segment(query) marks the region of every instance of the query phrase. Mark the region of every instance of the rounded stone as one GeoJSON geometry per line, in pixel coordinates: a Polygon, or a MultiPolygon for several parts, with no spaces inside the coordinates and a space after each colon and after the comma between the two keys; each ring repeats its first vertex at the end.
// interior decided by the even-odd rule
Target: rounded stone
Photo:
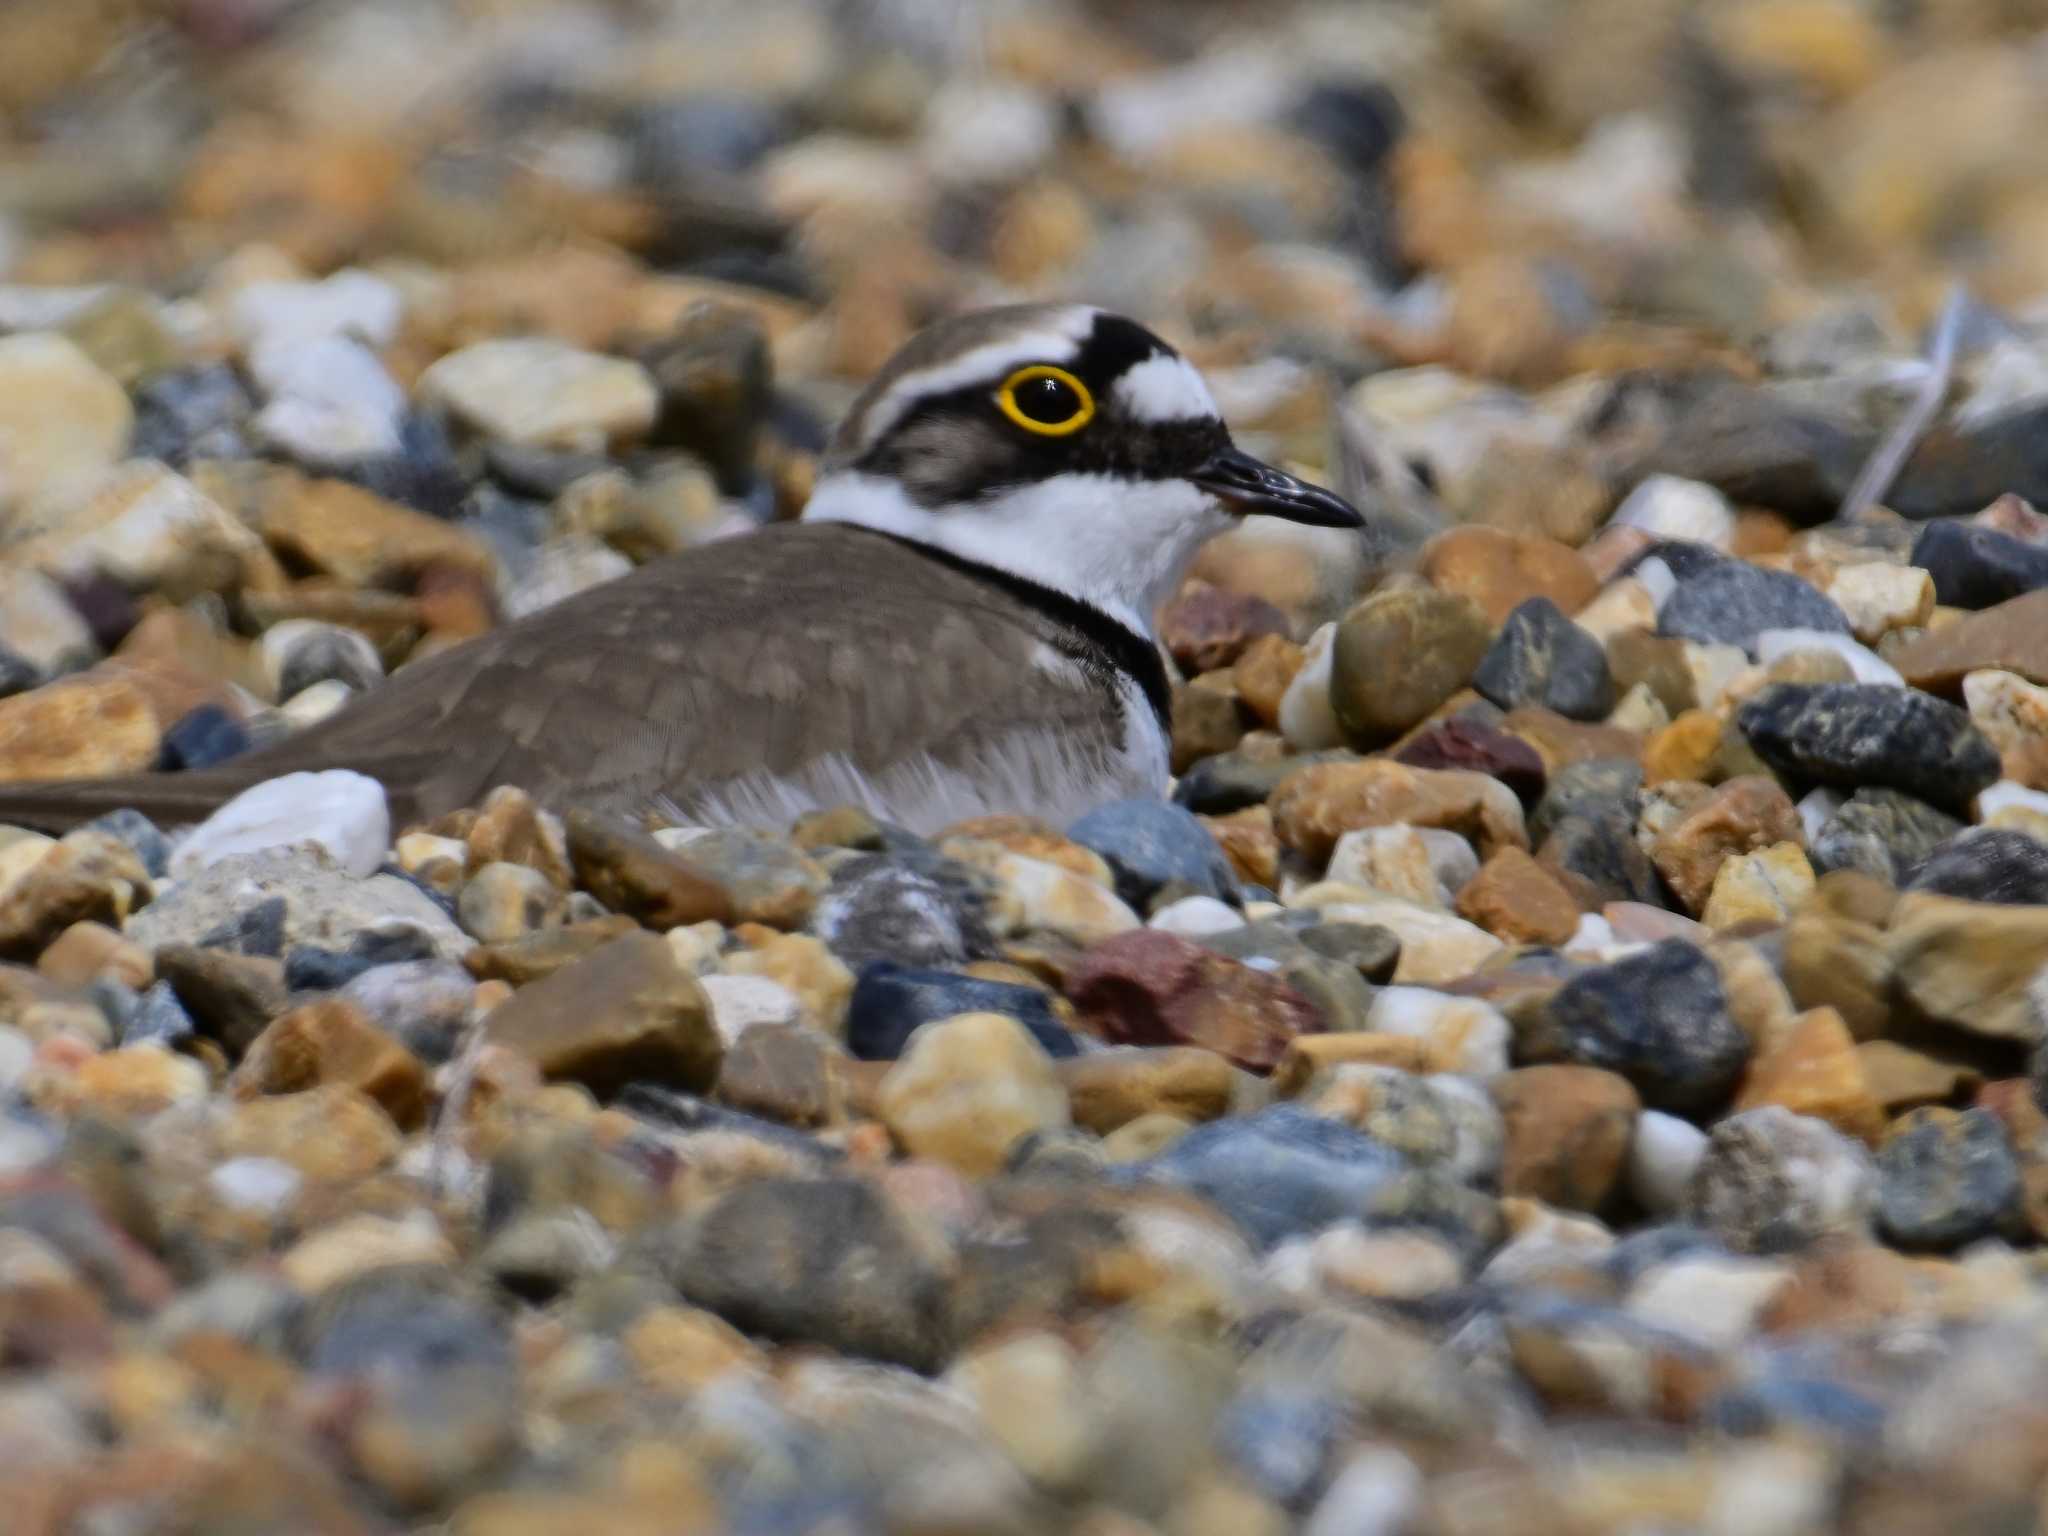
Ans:
{"type": "Polygon", "coordinates": [[[1339,622],[1332,647],[1330,698],[1340,724],[1355,741],[1374,742],[1397,736],[1421,722],[1471,678],[1492,641],[1492,629],[1483,610],[1470,598],[1426,588],[1383,591],[1362,601],[1339,622]]]}
{"type": "Polygon", "coordinates": [[[1012,1145],[1025,1135],[1064,1130],[1069,1122],[1068,1099],[1049,1057],[1020,1023],[1000,1013],[970,1013],[922,1026],[911,1038],[902,1058],[883,1079],[876,1096],[878,1116],[909,1155],[939,1161],[970,1177],[986,1177],[1000,1170],[1012,1145]]]}

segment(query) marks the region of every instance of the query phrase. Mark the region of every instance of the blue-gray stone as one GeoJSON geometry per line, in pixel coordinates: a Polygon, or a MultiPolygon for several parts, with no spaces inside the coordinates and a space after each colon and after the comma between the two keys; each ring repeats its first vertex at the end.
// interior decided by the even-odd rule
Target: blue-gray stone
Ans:
{"type": "Polygon", "coordinates": [[[868,965],[859,975],[849,1005],[846,1033],[848,1049],[859,1060],[897,1060],[913,1032],[921,1025],[970,1012],[995,1012],[1017,1020],[1055,1058],[1078,1055],[1077,1040],[1055,1017],[1049,995],[1031,987],[997,982],[938,969],[912,968],[881,960],[868,965]]]}
{"type": "Polygon", "coordinates": [[[1658,614],[1658,633],[1700,643],[1735,645],[1753,653],[1758,634],[1770,629],[1798,628],[1850,635],[1852,629],[1839,607],[1812,585],[1793,574],[1727,558],[1681,578],[1658,614]]]}
{"type": "Polygon", "coordinates": [[[1332,1448],[1349,1425],[1349,1416],[1339,1402],[1311,1390],[1266,1386],[1247,1389],[1226,1405],[1216,1432],[1218,1447],[1247,1481],[1279,1505],[1296,1509],[1307,1503],[1323,1483],[1332,1448]]]}
{"type": "Polygon", "coordinates": [[[989,887],[986,877],[966,865],[933,853],[892,852],[856,856],[835,867],[832,885],[813,910],[810,929],[855,971],[882,960],[923,967],[941,967],[995,954],[997,945],[987,922],[989,887]]]}
{"type": "Polygon", "coordinates": [[[1965,830],[1928,852],[1913,870],[1904,888],[1982,902],[2033,906],[2048,905],[2048,843],[2012,829],[1980,827],[1965,830]]]}
{"type": "Polygon", "coordinates": [[[165,771],[197,770],[223,763],[249,750],[252,744],[251,736],[243,724],[218,705],[209,703],[200,705],[180,717],[162,736],[158,767],[165,771]]]}
{"type": "Polygon", "coordinates": [[[192,1017],[179,1000],[168,982],[158,981],[141,993],[134,1008],[128,1013],[118,1037],[119,1043],[124,1046],[151,1041],[171,1046],[196,1037],[198,1032],[192,1017]]]}
{"type": "Polygon", "coordinates": [[[2022,1171],[2003,1125],[1989,1110],[1950,1111],[1922,1108],[1897,1121],[1878,1152],[1878,1220],[1883,1233],[1899,1247],[1948,1251],[2000,1231],[2018,1212],[2022,1191],[2022,1171]]]}
{"type": "Polygon", "coordinates": [[[1160,800],[1130,799],[1103,806],[1081,817],[1067,829],[1068,837],[1101,855],[1112,867],[1119,896],[1138,910],[1145,911],[1155,896],[1170,888],[1174,895],[1202,894],[1234,902],[1237,888],[1233,870],[1215,840],[1188,809],[1160,800]]]}
{"type": "Polygon", "coordinates": [[[1573,623],[1550,598],[1539,596],[1524,601],[1511,612],[1474,673],[1471,685],[1485,698],[1501,708],[1540,707],[1579,721],[1603,721],[1615,706],[1615,689],[1603,646],[1592,634],[1573,623]]]}

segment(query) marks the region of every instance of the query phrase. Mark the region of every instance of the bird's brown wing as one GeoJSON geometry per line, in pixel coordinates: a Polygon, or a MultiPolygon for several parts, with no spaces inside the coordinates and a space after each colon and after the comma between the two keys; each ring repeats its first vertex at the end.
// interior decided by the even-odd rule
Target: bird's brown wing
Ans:
{"type": "Polygon", "coordinates": [[[60,828],[128,804],[171,826],[197,819],[246,786],[288,771],[349,767],[383,782],[400,826],[475,802],[497,784],[520,785],[546,804],[639,813],[665,795],[686,803],[695,791],[757,774],[784,775],[832,752],[871,774],[910,749],[967,764],[1022,727],[1100,739],[1118,729],[1108,693],[1020,688],[1047,630],[988,584],[877,533],[837,525],[784,525],[668,558],[406,669],[332,718],[282,743],[209,771],[0,786],[0,821],[60,828]]]}

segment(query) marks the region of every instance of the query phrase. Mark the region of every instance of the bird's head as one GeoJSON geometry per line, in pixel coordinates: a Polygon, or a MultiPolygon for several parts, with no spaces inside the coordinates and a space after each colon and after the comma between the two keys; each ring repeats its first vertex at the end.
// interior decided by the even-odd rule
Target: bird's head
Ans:
{"type": "Polygon", "coordinates": [[[1167,343],[1127,318],[1082,305],[1019,305],[969,313],[937,323],[911,339],[857,398],[835,434],[805,519],[865,525],[1038,583],[1103,610],[1139,633],[1149,634],[1153,608],[1173,591],[1197,547],[1245,513],[1259,513],[1323,527],[1359,528],[1361,515],[1344,500],[1237,450],[1201,375],[1167,343]]]}

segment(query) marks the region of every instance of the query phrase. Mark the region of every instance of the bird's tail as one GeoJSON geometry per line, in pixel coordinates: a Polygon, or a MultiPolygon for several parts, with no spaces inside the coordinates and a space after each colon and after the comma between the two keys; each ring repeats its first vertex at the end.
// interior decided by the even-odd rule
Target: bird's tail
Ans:
{"type": "Polygon", "coordinates": [[[58,834],[115,810],[133,807],[164,828],[194,824],[267,774],[251,774],[223,764],[222,768],[168,773],[149,772],[108,778],[0,783],[0,824],[20,826],[58,834]]]}

